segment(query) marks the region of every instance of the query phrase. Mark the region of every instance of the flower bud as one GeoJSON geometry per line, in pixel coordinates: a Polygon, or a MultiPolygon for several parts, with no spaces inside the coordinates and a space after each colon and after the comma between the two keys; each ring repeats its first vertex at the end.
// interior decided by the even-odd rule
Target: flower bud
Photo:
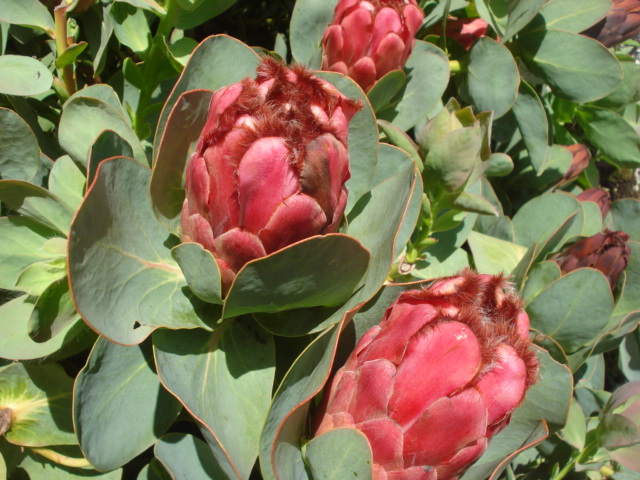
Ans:
{"type": "Polygon", "coordinates": [[[182,240],[199,243],[213,254],[221,271],[223,294],[227,292],[237,272],[249,261],[267,255],[293,243],[314,235],[335,232],[340,225],[347,199],[346,182],[350,176],[347,145],[348,123],[359,107],[357,103],[346,98],[332,85],[299,66],[290,69],[272,59],[266,59],[259,68],[256,80],[250,78],[218,90],[212,97],[208,119],[186,169],[185,197],[181,217],[182,240]]]}
{"type": "Polygon", "coordinates": [[[560,267],[564,275],[579,268],[588,267],[594,268],[602,272],[607,278],[612,289],[617,283],[619,277],[626,267],[631,253],[631,249],[627,242],[630,236],[623,231],[611,231],[605,228],[604,232],[580,240],[552,258],[560,267]]]}
{"type": "Polygon", "coordinates": [[[601,212],[603,221],[609,211],[611,204],[611,200],[609,192],[601,188],[589,188],[581,193],[576,197],[582,202],[589,201],[593,202],[597,204],[601,212]]]}
{"type": "Polygon", "coordinates": [[[337,428],[356,428],[367,437],[373,452],[373,480],[404,479],[452,480],[456,478],[483,454],[491,438],[508,424],[514,409],[521,404],[529,387],[537,380],[538,364],[529,341],[529,319],[511,288],[502,277],[477,274],[468,270],[457,276],[437,280],[426,289],[405,291],[387,310],[382,321],[364,334],[346,362],[332,380],[314,419],[316,436],[337,428]]]}
{"type": "Polygon", "coordinates": [[[640,0],[613,0],[611,7],[605,18],[592,27],[582,33],[597,40],[609,48],[619,44],[628,39],[634,37],[640,33],[640,0]]]}
{"type": "Polygon", "coordinates": [[[325,31],[323,39],[323,69],[339,72],[349,76],[361,86],[364,91],[368,91],[378,79],[393,70],[402,69],[415,44],[415,36],[423,21],[424,13],[417,5],[416,0],[340,0],[336,7],[332,23],[325,31]]]}
{"type": "Polygon", "coordinates": [[[568,169],[563,176],[563,180],[568,181],[575,179],[588,167],[591,159],[591,153],[585,145],[581,144],[572,144],[574,145],[562,146],[572,154],[572,161],[568,169]]]}

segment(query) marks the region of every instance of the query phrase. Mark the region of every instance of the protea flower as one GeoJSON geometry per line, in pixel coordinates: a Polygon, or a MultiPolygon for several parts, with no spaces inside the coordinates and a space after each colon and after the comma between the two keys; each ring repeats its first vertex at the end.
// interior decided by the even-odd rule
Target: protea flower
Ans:
{"type": "Polygon", "coordinates": [[[530,347],[528,318],[521,303],[503,277],[477,274],[468,270],[459,275],[438,280],[425,290],[413,290],[403,293],[387,310],[381,322],[365,333],[344,365],[335,375],[315,416],[315,436],[337,428],[356,428],[368,438],[372,451],[374,480],[454,480],[485,451],[491,437],[507,425],[514,410],[523,400],[527,390],[536,380],[539,365],[530,347]]]}
{"type": "MultiPolygon", "coordinates": [[[[464,18],[448,17],[446,24],[446,28],[445,35],[449,38],[453,39],[468,51],[479,38],[485,37],[488,26],[487,22],[480,18],[464,18]]],[[[442,25],[438,23],[431,28],[430,33],[437,35],[442,35],[442,25]]]]}
{"type": "Polygon", "coordinates": [[[621,43],[627,39],[632,38],[640,33],[640,0],[613,0],[611,7],[605,18],[592,27],[585,31],[584,34],[599,41],[607,47],[612,47],[621,43]]]}
{"type": "Polygon", "coordinates": [[[580,194],[576,197],[582,202],[587,201],[593,202],[597,204],[600,210],[602,215],[602,219],[604,220],[610,210],[611,204],[611,198],[609,192],[601,188],[590,188],[585,190],[580,194]]]}
{"type": "Polygon", "coordinates": [[[357,104],[343,96],[336,88],[299,66],[290,69],[268,58],[259,66],[256,80],[249,78],[218,90],[212,97],[208,119],[186,169],[186,194],[181,217],[182,239],[199,243],[214,254],[221,272],[223,293],[227,291],[239,269],[247,262],[274,252],[290,244],[314,235],[335,232],[340,225],[347,198],[345,183],[350,176],[347,146],[348,123],[358,108],[357,104]]]}
{"type": "Polygon", "coordinates": [[[368,91],[378,79],[393,70],[402,68],[413,48],[416,34],[422,23],[425,14],[417,5],[416,0],[340,0],[336,7],[332,24],[326,29],[323,39],[323,69],[335,71],[348,75],[361,86],[364,91],[368,91]]]}
{"type": "Polygon", "coordinates": [[[617,283],[619,277],[626,267],[632,250],[627,243],[629,235],[623,231],[611,231],[606,228],[603,232],[580,240],[563,251],[551,257],[560,267],[564,275],[579,268],[588,267],[594,268],[602,272],[607,278],[612,289],[617,283]]]}

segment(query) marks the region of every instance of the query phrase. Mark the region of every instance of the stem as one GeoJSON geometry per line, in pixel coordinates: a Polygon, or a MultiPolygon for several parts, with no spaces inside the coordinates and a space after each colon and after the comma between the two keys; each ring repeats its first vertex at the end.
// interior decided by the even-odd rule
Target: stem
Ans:
{"type": "Polygon", "coordinates": [[[147,108],[151,101],[151,96],[157,85],[157,76],[160,62],[164,55],[163,39],[167,37],[173,26],[177,11],[176,4],[176,0],[167,0],[165,4],[166,15],[160,21],[156,34],[153,39],[149,53],[143,65],[143,74],[146,80],[145,89],[141,91],[134,121],[136,133],[139,138],[144,138],[147,134],[144,120],[147,108]]]}
{"type": "Polygon", "coordinates": [[[446,0],[445,8],[443,13],[442,28],[441,27],[442,32],[441,41],[443,51],[448,54],[447,44],[446,27],[448,16],[450,9],[452,0],[446,0]]]}
{"type": "Polygon", "coordinates": [[[63,455],[50,449],[42,448],[32,448],[32,451],[60,465],[76,468],[90,467],[92,465],[84,458],[76,458],[63,455]]]}
{"type": "MultiPolygon", "coordinates": [[[[66,12],[68,8],[66,4],[62,3],[54,9],[55,33],[55,38],[57,54],[56,56],[60,57],[68,47],[67,30],[67,21],[66,12]]],[[[63,82],[69,96],[73,95],[77,90],[73,74],[72,65],[68,65],[59,70],[59,75],[63,82]]]]}

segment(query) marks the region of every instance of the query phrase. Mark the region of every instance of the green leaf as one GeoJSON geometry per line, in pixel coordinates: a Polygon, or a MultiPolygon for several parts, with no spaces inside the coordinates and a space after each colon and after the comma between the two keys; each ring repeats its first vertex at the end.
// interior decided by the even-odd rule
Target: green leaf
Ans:
{"type": "Polygon", "coordinates": [[[70,65],[74,63],[79,55],[85,50],[88,45],[86,41],[81,41],[81,42],[72,44],[68,46],[66,50],[59,55],[55,62],[57,68],[63,68],[70,65]]]}
{"type": "Polygon", "coordinates": [[[329,377],[340,329],[339,325],[327,330],[314,339],[296,360],[285,376],[272,402],[260,441],[260,467],[265,480],[288,479],[308,479],[301,453],[301,435],[305,430],[309,408],[309,401],[320,392],[329,377]]]}
{"type": "Polygon", "coordinates": [[[352,428],[340,428],[329,432],[313,439],[306,445],[305,458],[312,476],[313,480],[330,479],[349,479],[353,478],[368,480],[372,479],[371,449],[368,441],[364,434],[352,428]]]}
{"type": "Polygon", "coordinates": [[[78,98],[87,98],[100,100],[110,106],[122,117],[127,120],[128,116],[120,101],[120,99],[114,88],[107,84],[95,84],[93,85],[87,86],[74,93],[67,101],[67,103],[78,98]]]}
{"type": "Polygon", "coordinates": [[[130,159],[120,157],[103,162],[100,172],[77,213],[70,231],[69,250],[69,277],[76,306],[88,323],[105,337],[124,345],[138,344],[155,328],[162,326],[173,328],[209,328],[203,319],[217,319],[217,311],[207,309],[189,292],[181,270],[171,257],[172,240],[169,234],[153,215],[148,194],[150,170],[130,159]],[[102,292],[98,297],[96,291],[102,292]]]}
{"type": "Polygon", "coordinates": [[[505,176],[512,172],[514,168],[514,164],[513,161],[509,155],[502,153],[493,153],[490,158],[485,174],[488,177],[500,177],[505,176]]]}
{"type": "MultiPolygon", "coordinates": [[[[249,47],[239,41],[224,35],[217,35],[205,39],[193,52],[191,58],[166,102],[159,119],[154,142],[154,152],[152,165],[156,163],[159,152],[159,144],[164,138],[168,118],[181,95],[189,90],[205,89],[213,91],[241,80],[246,77],[255,75],[255,70],[259,63],[260,59],[249,47]],[[216,64],[216,68],[209,67],[216,64]]],[[[213,3],[206,1],[202,6],[213,3]]]]}
{"type": "Polygon", "coordinates": [[[596,102],[597,106],[608,108],[617,109],[621,108],[633,103],[640,101],[640,65],[636,64],[633,58],[629,58],[628,60],[620,61],[624,75],[622,83],[610,94],[596,102]]]}
{"type": "Polygon", "coordinates": [[[124,61],[123,60],[122,73],[126,80],[138,89],[142,91],[147,89],[146,82],[143,71],[130,57],[126,57],[124,61]]]}
{"type": "Polygon", "coordinates": [[[387,107],[378,112],[378,118],[389,121],[403,130],[408,130],[427,118],[432,109],[438,104],[449,82],[449,63],[440,53],[432,50],[440,50],[433,46],[427,51],[422,51],[416,47],[405,63],[405,71],[407,75],[407,80],[402,89],[392,100],[387,107]]]}
{"type": "Polygon", "coordinates": [[[59,133],[60,144],[77,164],[86,166],[89,158],[91,147],[104,130],[112,130],[120,136],[132,147],[134,158],[143,165],[148,164],[144,150],[134,132],[121,112],[106,102],[97,98],[83,97],[78,96],[69,100],[65,103],[63,113],[60,120],[59,133]]]}
{"type": "Polygon", "coordinates": [[[574,235],[580,235],[583,229],[584,217],[584,212],[580,203],[575,197],[562,193],[554,193],[540,196],[534,198],[521,207],[513,218],[513,222],[515,234],[515,242],[526,247],[530,247],[536,243],[544,241],[550,237],[569,217],[577,212],[577,216],[570,229],[563,236],[563,240],[558,242],[559,246],[574,235]]]}
{"type": "Polygon", "coordinates": [[[640,165],[640,137],[636,130],[619,115],[611,110],[602,108],[586,106],[579,106],[577,120],[589,141],[611,159],[613,163],[621,167],[636,168],[640,165]]]}
{"type": "Polygon", "coordinates": [[[77,444],[72,422],[72,396],[73,380],[67,376],[62,367],[56,364],[28,365],[14,363],[2,369],[0,376],[0,405],[10,407],[13,412],[11,426],[4,436],[10,442],[17,445],[35,447],[58,445],[72,445],[77,444]]]}
{"type": "Polygon", "coordinates": [[[214,1],[208,0],[204,0],[198,7],[193,10],[178,9],[175,21],[175,27],[184,30],[188,30],[198,26],[204,23],[210,19],[222,13],[235,4],[237,0],[218,0],[214,1]]]}
{"type": "Polygon", "coordinates": [[[49,90],[53,83],[53,76],[49,71],[42,63],[35,59],[30,57],[17,55],[4,55],[0,57],[0,68],[3,72],[0,82],[0,93],[11,95],[29,96],[43,93],[49,90]]]}
{"type": "Polygon", "coordinates": [[[24,217],[0,217],[0,272],[0,288],[11,290],[15,290],[16,283],[21,272],[30,265],[38,262],[52,260],[56,255],[46,251],[44,247],[48,238],[55,235],[54,231],[24,217]]]}
{"type": "Polygon", "coordinates": [[[506,43],[535,17],[544,4],[544,0],[478,0],[476,5],[479,13],[483,19],[492,25],[498,34],[502,43],[506,43]]]}
{"type": "Polygon", "coordinates": [[[640,330],[637,329],[626,335],[620,348],[619,353],[619,361],[620,367],[625,377],[630,381],[636,381],[640,380],[640,330]]]}
{"type": "Polygon", "coordinates": [[[517,244],[472,231],[469,235],[468,240],[473,256],[477,272],[497,275],[502,272],[507,275],[513,271],[523,257],[527,249],[517,244]]]}
{"type": "Polygon", "coordinates": [[[172,433],[162,437],[155,446],[154,451],[157,458],[171,475],[172,479],[199,480],[225,480],[230,478],[219,464],[209,447],[205,442],[194,436],[181,433],[172,433]]]}
{"type": "Polygon", "coordinates": [[[17,2],[13,0],[0,0],[0,21],[12,24],[34,27],[45,31],[49,36],[54,37],[54,20],[51,14],[45,6],[37,0],[24,0],[17,2]]]}
{"type": "Polygon", "coordinates": [[[540,11],[540,16],[544,21],[544,27],[540,28],[562,30],[575,33],[580,33],[600,20],[605,17],[611,6],[611,0],[548,0],[540,11]]]}
{"type": "Polygon", "coordinates": [[[258,454],[259,439],[269,408],[275,370],[275,350],[272,336],[248,319],[236,319],[227,322],[212,334],[200,330],[186,331],[176,331],[158,330],[153,336],[158,373],[163,383],[184,405],[187,410],[207,427],[220,444],[227,457],[219,460],[222,464],[230,462],[239,478],[248,478],[258,454]]]}
{"type": "Polygon", "coordinates": [[[518,127],[528,152],[530,161],[535,171],[539,174],[543,172],[550,158],[550,150],[549,127],[546,113],[542,103],[535,90],[523,80],[520,85],[517,98],[513,108],[513,112],[517,122],[518,127]]]}
{"type": "Polygon", "coordinates": [[[177,0],[178,3],[183,9],[191,11],[198,7],[199,5],[203,3],[203,0],[177,0]]]}
{"type": "Polygon", "coordinates": [[[65,277],[66,275],[66,258],[62,257],[58,257],[47,261],[34,263],[25,268],[20,274],[16,283],[16,288],[33,296],[38,296],[42,294],[49,285],[65,277]]]}
{"type": "Polygon", "coordinates": [[[181,408],[180,403],[163,388],[154,370],[150,344],[128,347],[114,344],[100,337],[92,350],[86,365],[78,374],[74,391],[74,420],[79,441],[84,454],[94,467],[102,471],[110,470],[125,464],[152,445],[173,423],[181,408]]]}
{"type": "Polygon", "coordinates": [[[86,184],[86,177],[77,165],[71,159],[68,155],[64,155],[56,160],[52,168],[48,178],[48,183],[49,191],[57,197],[74,211],[78,209],[83,198],[86,184]]]}
{"type": "Polygon", "coordinates": [[[198,42],[191,38],[187,37],[183,37],[171,42],[167,47],[171,62],[179,73],[186,66],[194,49],[198,46],[198,42]]]}
{"type": "Polygon", "coordinates": [[[102,6],[102,8],[93,8],[83,13],[83,18],[84,30],[86,34],[89,45],[89,49],[94,67],[95,74],[98,75],[102,74],[106,63],[109,42],[113,33],[113,26],[108,11],[108,6],[102,6]]]}
{"type": "Polygon", "coordinates": [[[419,147],[415,143],[410,136],[400,129],[392,124],[384,120],[378,120],[377,123],[379,128],[387,137],[389,142],[407,152],[416,163],[419,169],[423,169],[423,163],[419,153],[418,152],[419,147]]]}
{"type": "Polygon", "coordinates": [[[186,164],[194,150],[199,136],[207,120],[210,102],[213,92],[206,90],[188,91],[179,98],[166,121],[165,128],[166,135],[161,140],[156,153],[150,186],[151,199],[157,217],[168,229],[177,234],[180,223],[180,216],[185,196],[184,189],[184,171],[186,164]]]}
{"type": "Polygon", "coordinates": [[[531,327],[556,340],[566,352],[570,353],[594,341],[603,332],[613,312],[613,300],[608,282],[602,273],[590,268],[581,268],[563,276],[543,289],[528,305],[526,309],[531,321],[531,327]]]}
{"type": "Polygon", "coordinates": [[[129,143],[114,131],[110,130],[103,130],[97,137],[91,146],[88,154],[87,173],[87,179],[86,184],[91,185],[96,176],[99,165],[104,160],[118,156],[129,157],[133,158],[133,151],[129,143]]]}
{"type": "Polygon", "coordinates": [[[76,311],[70,295],[68,282],[65,270],[65,276],[59,281],[53,283],[46,288],[36,301],[35,305],[30,317],[28,326],[29,336],[37,342],[46,342],[63,332],[80,319],[80,317],[76,311]]]}
{"type": "Polygon", "coordinates": [[[334,10],[339,0],[298,0],[295,4],[291,17],[290,30],[290,36],[291,50],[294,60],[307,66],[314,69],[319,69],[322,62],[322,52],[321,43],[326,27],[332,22],[334,15],[334,10]]]}
{"type": "Polygon", "coordinates": [[[615,306],[615,315],[628,314],[640,311],[640,306],[637,299],[640,298],[640,242],[631,240],[627,243],[631,250],[627,266],[625,269],[625,279],[624,288],[615,306]]]}
{"type": "Polygon", "coordinates": [[[480,195],[468,192],[461,192],[452,202],[453,207],[462,211],[488,215],[499,216],[499,214],[491,202],[480,195]]]}
{"type": "Polygon", "coordinates": [[[495,119],[499,118],[512,108],[518,95],[518,90],[520,82],[520,75],[515,61],[510,51],[502,44],[488,37],[484,37],[477,40],[470,50],[466,74],[463,78],[461,93],[471,101],[477,111],[484,111],[493,110],[495,119]]]}
{"type": "Polygon", "coordinates": [[[521,297],[525,302],[525,306],[529,303],[549,285],[553,282],[559,279],[562,275],[560,268],[554,261],[543,261],[532,268],[528,273],[526,277],[523,289],[521,291],[521,297]]]}
{"type": "Polygon", "coordinates": [[[13,179],[27,181],[33,181],[40,167],[40,153],[36,137],[26,122],[12,110],[0,108],[0,143],[3,147],[0,151],[0,179],[13,179]]]}
{"type": "Polygon", "coordinates": [[[640,242],[640,200],[632,198],[622,198],[612,203],[610,213],[612,220],[612,224],[608,227],[613,230],[622,230],[629,234],[632,240],[640,242]]]}
{"type": "Polygon", "coordinates": [[[72,209],[64,203],[56,196],[47,190],[36,185],[27,182],[16,180],[0,180],[0,201],[4,202],[10,208],[18,213],[60,233],[66,235],[74,213],[72,209]]]}
{"type": "Polygon", "coordinates": [[[401,70],[393,70],[379,79],[367,93],[367,97],[374,111],[377,112],[384,108],[387,104],[402,88],[406,81],[406,74],[401,70]]]}
{"type": "Polygon", "coordinates": [[[145,14],[143,10],[121,2],[115,2],[109,11],[113,27],[114,34],[120,43],[129,47],[134,52],[138,54],[145,54],[150,47],[151,35],[145,14]]]}
{"type": "Polygon", "coordinates": [[[248,313],[259,312],[273,313],[278,311],[318,306],[333,307],[341,305],[349,298],[367,270],[370,257],[369,253],[359,242],[348,236],[340,234],[331,234],[324,236],[311,238],[297,243],[265,257],[249,262],[238,272],[227,297],[224,308],[223,318],[229,318],[248,313]]]}
{"type": "Polygon", "coordinates": [[[184,243],[173,248],[171,253],[173,257],[179,265],[190,288],[198,298],[208,303],[223,304],[221,289],[220,272],[213,254],[196,243],[184,243]]]}
{"type": "Polygon", "coordinates": [[[548,82],[554,93],[563,98],[576,102],[587,102],[596,100],[609,94],[616,89],[622,80],[622,68],[613,54],[597,41],[577,34],[558,30],[530,31],[519,36],[518,43],[521,49],[524,62],[531,71],[548,82]]]}
{"type": "Polygon", "coordinates": [[[61,351],[69,355],[85,349],[96,336],[88,329],[78,315],[76,322],[69,324],[48,341],[42,342],[36,342],[29,335],[29,322],[34,309],[33,300],[24,295],[10,301],[0,306],[0,328],[4,334],[0,338],[0,357],[15,360],[28,360],[46,357],[61,351]]]}
{"type": "Polygon", "coordinates": [[[167,13],[165,9],[159,4],[154,0],[113,0],[116,2],[126,3],[145,10],[151,11],[159,15],[163,16],[167,13]]]}
{"type": "Polygon", "coordinates": [[[585,445],[586,435],[586,420],[585,415],[578,401],[574,398],[572,398],[566,425],[561,432],[562,438],[575,448],[579,450],[583,449],[585,445]]]}

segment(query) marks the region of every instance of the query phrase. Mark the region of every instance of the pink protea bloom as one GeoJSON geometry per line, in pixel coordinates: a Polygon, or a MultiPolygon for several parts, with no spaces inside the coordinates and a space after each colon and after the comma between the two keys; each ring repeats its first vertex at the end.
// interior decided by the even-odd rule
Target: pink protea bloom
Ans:
{"type": "Polygon", "coordinates": [[[416,0],[340,0],[336,7],[333,22],[325,31],[323,39],[323,69],[339,72],[349,76],[361,86],[364,91],[368,91],[378,79],[393,70],[402,69],[415,43],[415,36],[421,25],[425,15],[417,5],[416,0]]]}
{"type": "Polygon", "coordinates": [[[563,176],[563,181],[569,181],[578,177],[589,165],[591,158],[591,154],[586,145],[582,144],[572,144],[574,145],[562,146],[572,154],[572,161],[568,169],[563,176]]]}
{"type": "MultiPolygon", "coordinates": [[[[460,18],[451,17],[447,19],[446,28],[446,36],[458,42],[467,50],[480,38],[485,36],[488,26],[487,22],[480,18],[460,18]]],[[[440,24],[436,24],[431,30],[432,34],[441,35],[442,30],[440,24]]]]}
{"type": "Polygon", "coordinates": [[[507,425],[515,408],[521,404],[529,387],[537,380],[538,364],[529,339],[529,319],[510,286],[502,277],[477,274],[467,269],[459,275],[438,280],[425,289],[404,292],[387,310],[381,322],[365,333],[344,365],[335,375],[314,418],[315,436],[337,428],[356,428],[368,438],[372,451],[374,480],[454,480],[484,453],[491,438],[507,425]]]}
{"type": "Polygon", "coordinates": [[[601,212],[602,218],[604,220],[610,210],[611,204],[611,198],[609,192],[601,188],[590,188],[585,190],[580,194],[576,197],[582,202],[589,201],[597,204],[601,212]]]}
{"type": "Polygon", "coordinates": [[[211,101],[208,119],[186,169],[186,193],[181,216],[182,239],[199,243],[213,254],[221,271],[223,294],[227,292],[237,273],[248,261],[267,255],[295,242],[314,235],[335,232],[340,225],[347,199],[346,182],[350,176],[347,145],[348,123],[360,105],[348,99],[329,83],[314,76],[300,65],[289,69],[273,59],[265,59],[259,68],[256,80],[249,78],[216,91],[211,101]]]}

